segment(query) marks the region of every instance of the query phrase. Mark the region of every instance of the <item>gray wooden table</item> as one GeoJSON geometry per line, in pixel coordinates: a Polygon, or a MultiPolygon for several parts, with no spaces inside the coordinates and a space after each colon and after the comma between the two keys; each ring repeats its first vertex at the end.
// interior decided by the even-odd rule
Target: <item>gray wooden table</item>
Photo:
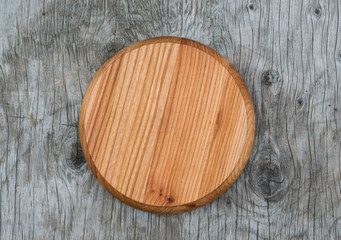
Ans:
{"type": "Polygon", "coordinates": [[[0,13],[0,239],[266,239],[341,239],[341,0],[317,1],[286,0],[278,1],[179,1],[153,0],[133,1],[67,0],[63,1],[29,0],[1,0],[0,13]],[[99,184],[90,171],[82,155],[77,128],[82,98],[93,75],[105,61],[123,47],[142,39],[168,35],[190,38],[211,46],[231,61],[245,80],[254,101],[257,123],[256,137],[252,153],[244,172],[230,189],[213,203],[191,212],[174,215],[156,215],[133,209],[114,198],[99,184]]]}

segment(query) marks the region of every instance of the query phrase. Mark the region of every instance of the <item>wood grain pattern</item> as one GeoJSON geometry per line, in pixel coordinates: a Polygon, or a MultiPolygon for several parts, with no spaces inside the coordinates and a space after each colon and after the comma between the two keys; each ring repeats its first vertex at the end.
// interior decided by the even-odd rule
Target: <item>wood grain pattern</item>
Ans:
{"type": "Polygon", "coordinates": [[[119,239],[294,239],[341,239],[341,83],[341,0],[248,0],[234,1],[122,0],[117,1],[79,0],[58,1],[54,0],[2,0],[0,13],[0,239],[94,239],[98,240],[119,239]],[[193,39],[213,48],[230,61],[244,79],[252,97],[257,121],[253,149],[245,169],[232,186],[216,200],[196,210],[180,214],[162,215],[140,211],[123,203],[113,196],[96,180],[83,156],[78,132],[79,114],[84,94],[95,73],[107,60],[121,49],[143,39],[170,35],[193,39]]]}
{"type": "Polygon", "coordinates": [[[101,183],[113,194],[121,200],[140,209],[160,213],[173,213],[191,210],[212,201],[225,191],[240,174],[246,163],[252,148],[255,128],[255,120],[252,101],[244,82],[230,63],[219,54],[205,45],[187,39],[171,37],[163,37],[150,39],[133,44],[117,53],[103,65],[91,82],[85,95],[80,116],[80,138],[85,156],[92,170],[101,183]]]}

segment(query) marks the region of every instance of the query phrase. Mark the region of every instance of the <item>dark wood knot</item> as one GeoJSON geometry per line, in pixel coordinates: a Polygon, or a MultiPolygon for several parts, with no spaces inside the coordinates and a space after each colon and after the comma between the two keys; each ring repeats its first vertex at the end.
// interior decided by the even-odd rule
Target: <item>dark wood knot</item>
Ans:
{"type": "Polygon", "coordinates": [[[260,165],[256,172],[256,178],[257,182],[256,183],[257,187],[260,192],[264,197],[265,198],[269,199],[271,198],[278,193],[281,187],[282,182],[283,182],[281,174],[280,168],[277,164],[268,162],[269,163],[264,163],[260,165]]]}
{"type": "Polygon", "coordinates": [[[302,110],[304,106],[305,106],[308,101],[307,99],[308,99],[309,94],[307,90],[303,90],[301,91],[297,94],[296,103],[297,110],[298,109],[302,110]]]}
{"type": "Polygon", "coordinates": [[[270,86],[276,84],[280,82],[280,79],[278,71],[273,70],[269,70],[265,72],[264,72],[262,76],[262,83],[267,86],[270,86]]]}
{"type": "Polygon", "coordinates": [[[291,168],[289,159],[291,155],[283,149],[279,150],[277,145],[274,141],[272,137],[265,133],[264,137],[258,144],[258,150],[253,160],[249,160],[249,165],[250,179],[249,177],[250,184],[256,194],[265,199],[272,202],[277,202],[281,200],[285,195],[290,187],[291,178],[288,174],[288,169],[291,168]],[[282,165],[281,162],[286,162],[282,165]]]}
{"type": "Polygon", "coordinates": [[[74,141],[76,142],[72,143],[71,148],[72,148],[70,157],[66,159],[66,166],[75,171],[81,171],[82,168],[86,162],[85,158],[82,151],[80,142],[78,141],[74,141]]]}
{"type": "Polygon", "coordinates": [[[106,44],[101,52],[102,52],[101,57],[101,62],[104,63],[106,61],[115,54],[119,51],[125,47],[125,44],[119,41],[117,42],[109,42],[106,44]]]}
{"type": "Polygon", "coordinates": [[[321,17],[322,13],[322,9],[320,5],[319,4],[313,8],[313,15],[318,19],[321,17]]]}
{"type": "Polygon", "coordinates": [[[253,11],[257,9],[258,7],[256,2],[251,1],[251,3],[250,1],[247,5],[247,10],[249,11],[253,11]]]}
{"type": "Polygon", "coordinates": [[[170,204],[174,202],[176,200],[174,198],[170,196],[170,197],[167,198],[168,203],[170,204]]]}
{"type": "Polygon", "coordinates": [[[227,206],[231,206],[232,200],[231,202],[231,197],[228,197],[224,199],[225,203],[227,206]]]}
{"type": "Polygon", "coordinates": [[[298,97],[296,101],[297,102],[297,106],[300,108],[304,105],[304,101],[302,97],[298,97]]]}
{"type": "Polygon", "coordinates": [[[123,48],[125,46],[122,46],[122,44],[110,42],[105,46],[105,51],[110,53],[113,54],[114,54],[123,48]]]}

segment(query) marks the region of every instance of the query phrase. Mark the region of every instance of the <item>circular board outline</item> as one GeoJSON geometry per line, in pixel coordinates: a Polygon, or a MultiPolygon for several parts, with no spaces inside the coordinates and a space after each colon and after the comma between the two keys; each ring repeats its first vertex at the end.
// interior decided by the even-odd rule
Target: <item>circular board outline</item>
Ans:
{"type": "Polygon", "coordinates": [[[222,194],[232,185],[242,172],[246,164],[251,153],[255,135],[255,114],[252,99],[245,83],[240,75],[230,62],[217,52],[211,48],[203,44],[193,40],[177,37],[157,37],[155,38],[147,39],[132,44],[119,51],[102,65],[91,81],[84,96],[81,108],[79,120],[79,132],[82,149],[86,160],[91,170],[100,183],[114,196],[123,202],[135,208],[145,211],[162,214],[175,213],[179,213],[193,210],[214,200],[222,194]],[[121,193],[108,183],[98,170],[93,162],[89,153],[85,137],[85,131],[84,122],[87,104],[90,98],[93,89],[96,83],[102,74],[114,61],[122,56],[126,53],[143,46],[158,43],[175,43],[187,45],[198,49],[207,53],[217,60],[231,75],[238,87],[244,101],[247,119],[247,131],[244,144],[244,150],[241,155],[235,166],[228,177],[214,190],[201,198],[189,203],[179,205],[165,206],[161,206],[151,205],[134,200],[121,193]]]}

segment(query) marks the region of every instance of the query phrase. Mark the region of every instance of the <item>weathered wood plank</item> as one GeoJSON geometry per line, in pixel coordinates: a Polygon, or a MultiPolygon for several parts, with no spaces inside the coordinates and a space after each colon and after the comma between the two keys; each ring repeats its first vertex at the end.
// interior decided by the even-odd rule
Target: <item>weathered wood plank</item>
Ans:
{"type": "Polygon", "coordinates": [[[34,0],[28,1],[4,0],[0,10],[0,94],[0,239],[9,239],[188,239],[341,239],[341,77],[340,0],[310,1],[289,0],[276,2],[267,0],[255,1],[119,1],[112,3],[108,1],[50,1],[34,0]],[[80,147],[77,126],[82,97],[94,73],[115,52],[135,41],[162,35],[187,37],[211,46],[230,60],[245,79],[253,98],[256,112],[257,128],[255,143],[248,165],[236,183],[216,201],[193,212],[167,216],[150,214],[130,208],[114,198],[100,186],[86,165],[80,147]]]}

